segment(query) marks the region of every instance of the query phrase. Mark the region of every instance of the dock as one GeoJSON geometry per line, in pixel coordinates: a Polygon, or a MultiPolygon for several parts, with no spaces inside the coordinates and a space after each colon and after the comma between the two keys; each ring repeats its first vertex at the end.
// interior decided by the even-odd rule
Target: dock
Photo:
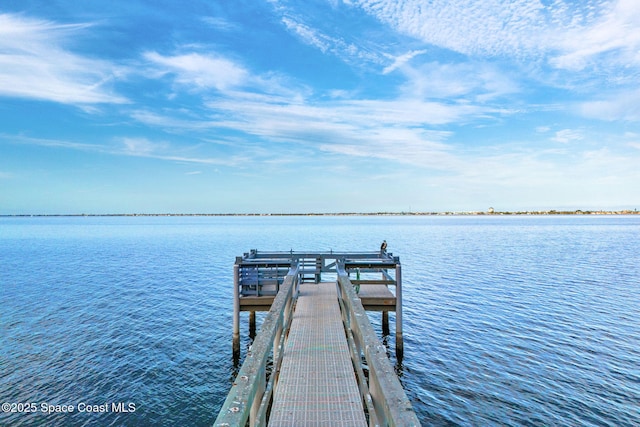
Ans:
{"type": "Polygon", "coordinates": [[[269,311],[247,354],[214,425],[221,426],[419,426],[419,422],[387,356],[387,348],[380,343],[365,310],[381,311],[383,334],[389,334],[389,311],[396,312],[396,356],[400,361],[403,357],[401,267],[399,258],[385,252],[260,252],[253,250],[237,258],[234,268],[233,358],[240,357],[240,312],[248,310],[250,334],[255,334],[255,311],[269,311]]]}

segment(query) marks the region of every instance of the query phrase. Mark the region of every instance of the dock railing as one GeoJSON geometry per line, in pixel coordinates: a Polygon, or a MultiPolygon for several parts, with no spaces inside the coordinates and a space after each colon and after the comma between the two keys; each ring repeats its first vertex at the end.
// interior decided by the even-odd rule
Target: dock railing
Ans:
{"type": "Polygon", "coordinates": [[[292,319],[294,304],[297,297],[299,282],[299,265],[295,264],[288,272],[255,340],[251,346],[216,420],[214,425],[220,427],[245,426],[248,420],[250,426],[261,426],[266,425],[266,416],[273,397],[273,391],[277,381],[279,371],[283,356],[283,347],[286,335],[292,319]],[[267,368],[270,356],[273,362],[270,375],[267,381],[267,368]]]}
{"type": "Polygon", "coordinates": [[[358,385],[363,401],[368,413],[370,426],[420,426],[420,423],[387,356],[386,347],[381,344],[356,293],[342,262],[339,262],[337,268],[337,281],[339,300],[354,367],[358,380],[358,385]],[[368,381],[365,376],[363,370],[363,361],[368,373],[368,381]]]}

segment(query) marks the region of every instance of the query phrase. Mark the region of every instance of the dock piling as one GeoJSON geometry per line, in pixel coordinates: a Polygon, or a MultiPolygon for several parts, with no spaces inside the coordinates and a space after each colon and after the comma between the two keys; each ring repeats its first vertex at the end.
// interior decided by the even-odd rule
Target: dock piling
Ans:
{"type": "Polygon", "coordinates": [[[239,265],[235,263],[234,268],[234,303],[233,326],[233,355],[234,361],[238,361],[240,357],[240,300],[239,277],[239,265]]]}
{"type": "Polygon", "coordinates": [[[388,311],[382,311],[382,334],[385,335],[389,335],[390,333],[389,322],[389,318],[388,311]]]}
{"type": "Polygon", "coordinates": [[[254,311],[250,311],[249,314],[249,335],[250,339],[254,339],[256,334],[256,312],[254,311]]]}
{"type": "Polygon", "coordinates": [[[403,345],[402,316],[402,281],[401,266],[398,261],[395,268],[396,292],[396,317],[395,321],[396,327],[396,334],[395,338],[396,342],[396,356],[399,362],[403,359],[403,355],[404,349],[403,345]]]}

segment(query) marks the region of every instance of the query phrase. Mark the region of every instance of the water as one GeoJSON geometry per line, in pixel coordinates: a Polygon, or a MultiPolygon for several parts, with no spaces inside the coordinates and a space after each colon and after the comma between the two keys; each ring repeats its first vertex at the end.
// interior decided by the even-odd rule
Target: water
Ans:
{"type": "MultiPolygon", "coordinates": [[[[18,414],[0,413],[0,425],[206,426],[213,423],[235,373],[231,356],[232,268],[235,257],[252,248],[263,250],[376,250],[383,238],[403,263],[405,358],[400,365],[393,357],[393,337],[384,337],[410,399],[423,425],[461,426],[548,425],[640,426],[640,216],[487,217],[120,217],[0,218],[0,402],[35,404],[36,413],[18,414]],[[74,412],[42,414],[43,405],[74,405],[74,412]]],[[[246,316],[242,317],[243,348],[248,345],[246,316]]],[[[371,314],[379,332],[380,314],[371,314]]]]}

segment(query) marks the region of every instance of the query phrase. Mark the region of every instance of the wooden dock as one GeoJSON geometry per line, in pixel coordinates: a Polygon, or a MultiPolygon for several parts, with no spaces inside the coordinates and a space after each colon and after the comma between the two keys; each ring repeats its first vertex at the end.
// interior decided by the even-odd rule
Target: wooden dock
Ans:
{"type": "Polygon", "coordinates": [[[233,356],[238,361],[240,354],[239,336],[240,312],[249,311],[249,331],[255,331],[255,311],[269,310],[260,330],[248,352],[215,423],[218,427],[249,426],[419,426],[419,422],[387,356],[386,347],[381,344],[368,319],[366,310],[382,311],[383,334],[389,334],[389,311],[396,313],[395,326],[396,356],[400,361],[403,356],[402,321],[402,279],[399,258],[385,252],[260,252],[253,250],[237,258],[234,267],[234,301],[233,356]]]}

